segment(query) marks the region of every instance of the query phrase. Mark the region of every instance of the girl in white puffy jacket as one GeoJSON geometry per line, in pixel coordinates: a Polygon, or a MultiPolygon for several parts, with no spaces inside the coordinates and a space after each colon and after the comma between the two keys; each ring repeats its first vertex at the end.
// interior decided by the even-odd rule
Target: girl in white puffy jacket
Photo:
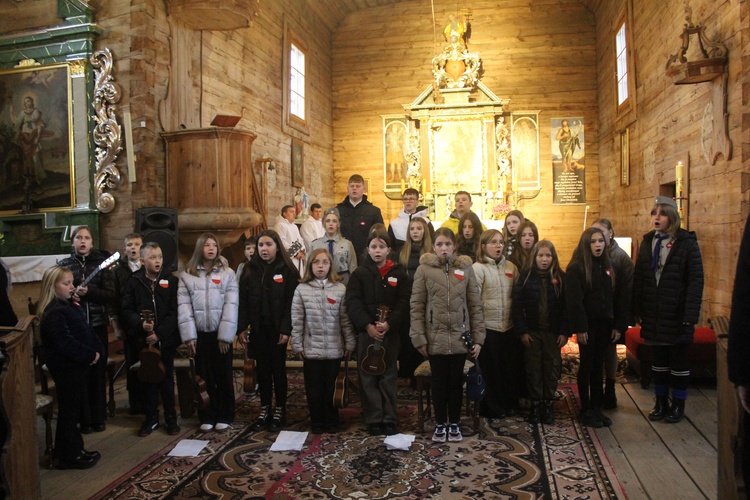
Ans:
{"type": "Polygon", "coordinates": [[[205,381],[211,404],[198,412],[202,431],[227,429],[233,421],[235,412],[235,398],[232,377],[232,346],[237,328],[238,300],[238,287],[234,273],[220,253],[218,240],[212,233],[204,233],[198,238],[192,257],[179,277],[178,300],[178,325],[182,340],[188,348],[189,355],[195,358],[197,374],[205,381]]]}
{"type": "Polygon", "coordinates": [[[291,341],[293,352],[301,354],[304,360],[304,373],[305,387],[313,433],[318,434],[325,432],[335,433],[339,426],[339,414],[333,403],[335,384],[341,358],[353,352],[356,346],[356,336],[346,310],[345,298],[346,288],[332,266],[332,257],[326,249],[315,249],[307,260],[305,273],[300,285],[295,289],[291,312],[292,322],[292,332],[291,341]]]}

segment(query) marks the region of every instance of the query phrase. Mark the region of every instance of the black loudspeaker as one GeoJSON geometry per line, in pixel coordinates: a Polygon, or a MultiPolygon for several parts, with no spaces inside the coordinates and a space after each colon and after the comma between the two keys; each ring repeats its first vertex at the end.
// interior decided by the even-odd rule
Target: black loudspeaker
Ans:
{"type": "Polygon", "coordinates": [[[162,249],[163,257],[163,272],[171,273],[177,270],[178,266],[178,222],[177,210],[169,208],[158,207],[136,209],[135,231],[142,235],[144,243],[152,241],[158,243],[162,249]]]}

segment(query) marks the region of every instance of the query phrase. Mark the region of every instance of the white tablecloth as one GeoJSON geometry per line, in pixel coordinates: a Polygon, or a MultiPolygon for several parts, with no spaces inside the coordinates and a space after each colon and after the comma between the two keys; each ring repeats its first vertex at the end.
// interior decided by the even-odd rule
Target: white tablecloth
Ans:
{"type": "Polygon", "coordinates": [[[60,254],[58,255],[42,255],[15,257],[2,257],[3,260],[10,270],[13,283],[19,283],[41,281],[44,271],[50,267],[55,265],[57,261],[69,256],[71,254],[60,254]]]}

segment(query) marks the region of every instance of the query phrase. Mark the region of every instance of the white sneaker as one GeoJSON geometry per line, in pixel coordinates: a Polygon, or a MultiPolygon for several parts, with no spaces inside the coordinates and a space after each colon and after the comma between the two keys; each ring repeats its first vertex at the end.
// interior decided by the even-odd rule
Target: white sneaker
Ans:
{"type": "Polygon", "coordinates": [[[204,432],[207,432],[213,430],[214,426],[211,424],[201,424],[200,426],[200,430],[204,432]]]}
{"type": "Polygon", "coordinates": [[[215,427],[216,430],[218,431],[222,431],[227,429],[231,427],[231,424],[223,423],[217,423],[215,427]]]}
{"type": "Polygon", "coordinates": [[[432,437],[432,441],[442,443],[446,442],[446,424],[437,424],[434,432],[432,437]]]}
{"type": "Polygon", "coordinates": [[[453,423],[449,425],[448,436],[448,442],[458,442],[462,441],[462,434],[460,428],[458,424],[453,423]]]}

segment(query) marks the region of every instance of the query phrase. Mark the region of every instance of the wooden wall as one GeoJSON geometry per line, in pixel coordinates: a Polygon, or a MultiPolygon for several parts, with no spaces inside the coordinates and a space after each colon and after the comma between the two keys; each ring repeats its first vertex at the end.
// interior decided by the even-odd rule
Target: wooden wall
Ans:
{"type": "MultiPolygon", "coordinates": [[[[542,191],[536,199],[521,202],[519,208],[538,225],[541,237],[550,239],[556,244],[563,263],[567,263],[582,230],[585,206],[553,206],[550,136],[550,117],[583,116],[585,120],[587,190],[590,222],[599,205],[599,157],[595,29],[593,15],[576,0],[492,1],[472,1],[473,17],[469,51],[478,52],[483,61],[484,75],[481,81],[501,99],[511,98],[508,110],[540,110],[540,128],[542,191]]],[[[373,181],[368,198],[380,207],[386,220],[393,218],[402,206],[400,202],[388,200],[383,193],[382,115],[403,113],[402,105],[410,103],[432,82],[431,61],[443,48],[442,29],[456,6],[455,1],[435,0],[437,43],[433,43],[433,22],[429,3],[414,0],[355,12],[343,20],[333,38],[333,145],[336,200],[346,197],[346,181],[351,174],[359,173],[373,181]]]]}
{"type": "MultiPolygon", "coordinates": [[[[710,83],[676,86],[665,72],[665,65],[670,55],[677,52],[684,23],[683,2],[659,2],[651,0],[632,0],[632,31],[635,50],[636,118],[630,126],[631,170],[631,185],[623,188],[619,184],[619,131],[615,117],[613,74],[615,70],[613,30],[625,6],[625,0],[600,3],[596,13],[598,74],[601,212],[613,219],[618,235],[631,236],[639,241],[650,228],[650,211],[661,184],[674,182],[676,162],[689,163],[689,229],[696,232],[701,246],[706,278],[703,313],[704,318],[721,314],[728,315],[738,247],[747,210],[742,208],[748,200],[747,188],[742,181],[742,173],[748,171],[749,163],[747,132],[750,125],[747,119],[750,90],[748,82],[748,27],[747,2],[730,1],[694,0],[690,2],[693,22],[705,26],[709,36],[718,38],[729,47],[728,121],[730,137],[734,145],[732,160],[721,158],[711,166],[702,154],[701,130],[704,111],[710,99],[710,83]],[[649,182],[643,168],[652,149],[655,159],[653,179],[649,182]]],[[[690,45],[692,53],[698,40],[693,38],[690,45]]]]}

